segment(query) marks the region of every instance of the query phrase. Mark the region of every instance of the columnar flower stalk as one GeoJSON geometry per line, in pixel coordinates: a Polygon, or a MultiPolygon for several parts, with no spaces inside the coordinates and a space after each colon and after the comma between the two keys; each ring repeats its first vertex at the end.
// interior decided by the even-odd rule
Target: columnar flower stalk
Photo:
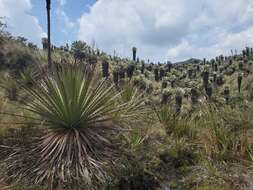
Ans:
{"type": "Polygon", "coordinates": [[[123,67],[122,66],[119,70],[119,77],[121,80],[125,79],[125,71],[123,67]]]}
{"type": "Polygon", "coordinates": [[[227,104],[228,104],[230,97],[230,91],[228,86],[226,86],[224,90],[224,97],[227,104]]]}
{"type": "Polygon", "coordinates": [[[191,101],[193,106],[197,104],[198,102],[198,93],[196,89],[194,88],[192,88],[191,91],[191,101]]]}
{"type": "Polygon", "coordinates": [[[211,64],[213,70],[214,68],[215,60],[213,59],[212,58],[210,62],[211,64]]]}
{"type": "Polygon", "coordinates": [[[237,79],[238,87],[238,91],[240,94],[241,90],[242,76],[242,75],[243,74],[239,73],[237,79]]]}
{"type": "Polygon", "coordinates": [[[214,74],[213,72],[213,83],[216,83],[217,77],[216,71],[214,74]]]}
{"type": "Polygon", "coordinates": [[[229,65],[228,63],[229,66],[233,64],[233,60],[231,59],[229,59],[229,65]]]}
{"type": "Polygon", "coordinates": [[[175,105],[176,113],[180,113],[181,112],[182,102],[183,97],[182,97],[181,93],[177,92],[175,99],[175,105]]]}
{"type": "Polygon", "coordinates": [[[127,68],[127,77],[131,80],[132,79],[135,67],[133,64],[129,64],[127,68]]]}
{"type": "Polygon", "coordinates": [[[145,69],[145,65],[143,61],[141,67],[141,74],[144,74],[145,69]]]}
{"type": "Polygon", "coordinates": [[[150,64],[146,67],[147,70],[151,72],[153,70],[153,66],[154,65],[150,64]]]}
{"type": "Polygon", "coordinates": [[[152,83],[148,83],[147,86],[146,92],[149,94],[151,94],[153,91],[153,84],[152,83]]]}
{"type": "Polygon", "coordinates": [[[200,70],[200,66],[198,64],[196,68],[197,72],[201,71],[200,70]]]}
{"type": "Polygon", "coordinates": [[[165,70],[162,68],[160,68],[160,72],[159,79],[162,80],[165,75],[165,70]]]}
{"type": "Polygon", "coordinates": [[[109,64],[107,60],[103,60],[102,63],[102,75],[104,78],[108,78],[109,76],[109,64]]]}
{"type": "Polygon", "coordinates": [[[209,77],[209,72],[208,71],[204,71],[203,74],[203,85],[206,91],[208,85],[209,77]]]}
{"type": "Polygon", "coordinates": [[[171,80],[170,82],[171,84],[171,88],[174,88],[175,87],[175,83],[176,81],[175,80],[171,80]]]}
{"type": "Polygon", "coordinates": [[[189,69],[188,72],[188,78],[191,79],[192,77],[192,73],[193,73],[192,69],[189,69]]]}
{"type": "Polygon", "coordinates": [[[248,56],[249,58],[250,54],[250,48],[248,47],[247,46],[245,52],[246,50],[246,56],[248,56]]]}
{"type": "Polygon", "coordinates": [[[206,93],[209,100],[210,100],[212,96],[213,90],[211,85],[208,85],[207,88],[206,93]]]}
{"type": "Polygon", "coordinates": [[[116,86],[117,84],[118,86],[119,80],[119,72],[116,70],[114,70],[113,73],[113,80],[116,86]]]}
{"type": "Polygon", "coordinates": [[[216,62],[214,65],[214,71],[217,72],[218,70],[218,66],[216,62]]]}
{"type": "Polygon", "coordinates": [[[162,81],[162,89],[168,88],[167,87],[167,83],[168,85],[167,81],[162,81]]]}
{"type": "Polygon", "coordinates": [[[171,63],[167,63],[166,65],[168,73],[169,72],[171,72],[172,64],[171,63]]]}
{"type": "Polygon", "coordinates": [[[133,58],[134,63],[136,60],[137,48],[135,47],[132,48],[133,58]]]}
{"type": "Polygon", "coordinates": [[[217,76],[216,83],[219,87],[220,86],[224,84],[223,75],[221,74],[217,76]]]}
{"type": "Polygon", "coordinates": [[[47,39],[48,43],[47,42],[48,46],[48,65],[50,69],[52,65],[51,58],[51,23],[50,14],[51,4],[51,0],[46,0],[47,17],[47,21],[48,37],[47,39]]]}
{"type": "Polygon", "coordinates": [[[154,69],[155,81],[159,81],[159,71],[157,67],[154,69]]]}
{"type": "Polygon", "coordinates": [[[220,60],[223,64],[224,60],[224,56],[222,54],[220,57],[220,60]]]}
{"type": "Polygon", "coordinates": [[[239,70],[243,70],[243,62],[241,60],[238,65],[239,66],[239,70]]]}
{"type": "Polygon", "coordinates": [[[246,57],[247,53],[246,54],[246,50],[242,50],[243,57],[246,57]]]}

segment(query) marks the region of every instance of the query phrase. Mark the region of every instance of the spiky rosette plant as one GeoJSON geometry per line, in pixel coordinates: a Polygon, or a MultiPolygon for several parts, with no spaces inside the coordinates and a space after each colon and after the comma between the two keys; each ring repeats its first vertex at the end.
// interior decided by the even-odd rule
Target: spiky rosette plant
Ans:
{"type": "Polygon", "coordinates": [[[10,155],[6,161],[7,165],[7,172],[12,174],[12,179],[28,179],[29,182],[34,183],[65,184],[74,184],[75,188],[82,182],[82,188],[87,187],[104,178],[104,166],[111,161],[106,158],[113,156],[115,146],[111,142],[108,137],[113,136],[113,132],[118,131],[121,123],[137,119],[142,105],[142,101],[140,96],[134,96],[128,101],[121,101],[121,92],[117,92],[111,84],[106,80],[99,81],[92,73],[88,72],[85,66],[68,64],[58,68],[45,76],[40,82],[34,81],[33,87],[23,86],[23,89],[30,94],[31,100],[26,103],[24,109],[38,116],[33,120],[37,123],[43,124],[43,128],[45,128],[45,134],[35,143],[33,148],[27,150],[25,160],[22,152],[19,147],[10,155]]]}

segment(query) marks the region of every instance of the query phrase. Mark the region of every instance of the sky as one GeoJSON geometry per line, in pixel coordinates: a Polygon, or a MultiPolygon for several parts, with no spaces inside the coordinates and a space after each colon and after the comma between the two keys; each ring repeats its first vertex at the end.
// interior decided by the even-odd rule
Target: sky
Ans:
{"type": "MultiPolygon", "coordinates": [[[[52,0],[52,43],[58,45],[62,45],[66,43],[70,43],[75,40],[82,40],[91,45],[93,45],[112,55],[115,51],[118,56],[125,57],[131,57],[133,45],[137,47],[137,56],[141,59],[157,62],[158,61],[162,62],[169,61],[175,62],[191,58],[211,58],[221,54],[227,55],[231,54],[231,50],[237,49],[238,51],[247,46],[253,47],[253,0],[96,0],[52,0]]],[[[46,36],[46,17],[45,0],[0,0],[0,17],[6,17],[6,21],[8,26],[7,30],[17,36],[23,36],[27,38],[38,45],[41,45],[41,38],[46,36]]]]}

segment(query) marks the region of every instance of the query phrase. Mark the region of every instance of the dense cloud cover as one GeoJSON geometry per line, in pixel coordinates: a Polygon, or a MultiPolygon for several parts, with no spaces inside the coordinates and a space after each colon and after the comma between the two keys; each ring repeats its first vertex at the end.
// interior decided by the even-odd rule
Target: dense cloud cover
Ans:
{"type": "MultiPolygon", "coordinates": [[[[253,0],[101,0],[97,1],[91,5],[88,12],[84,10],[80,18],[73,20],[72,15],[67,15],[65,11],[69,8],[70,3],[81,3],[81,1],[59,0],[55,0],[55,6],[52,10],[52,21],[57,20],[61,27],[54,27],[53,38],[57,36],[58,41],[62,41],[62,45],[70,39],[81,39],[89,43],[96,42],[97,46],[108,53],[113,54],[115,49],[117,55],[131,57],[131,47],[135,45],[138,49],[137,55],[142,59],[154,61],[178,61],[194,57],[198,58],[211,57],[221,54],[229,54],[231,49],[236,49],[240,50],[246,46],[253,46],[253,0]]],[[[21,35],[38,44],[41,42],[41,37],[45,35],[46,28],[42,29],[36,17],[28,13],[32,10],[32,5],[36,0],[0,0],[0,17],[3,16],[7,18],[8,30],[15,35],[21,35]]],[[[88,5],[90,1],[82,1],[82,6],[88,5]]],[[[43,17],[42,21],[46,23],[46,18],[43,17]]],[[[76,10],[68,10],[69,14],[76,10]]],[[[44,12],[45,7],[41,7],[44,12]]]]}
{"type": "Polygon", "coordinates": [[[32,4],[30,0],[0,0],[0,17],[5,17],[8,27],[8,31],[15,35],[19,36],[23,36],[36,43],[37,44],[41,44],[41,38],[45,36],[46,36],[41,26],[40,26],[37,18],[27,13],[32,9],[32,4]]]}
{"type": "Polygon", "coordinates": [[[159,60],[163,61],[168,60],[176,61],[192,57],[199,57],[199,58],[215,56],[222,53],[229,54],[231,49],[240,49],[248,45],[253,45],[253,0],[161,0],[157,0],[153,1],[149,0],[100,0],[90,7],[90,12],[82,14],[80,21],[79,39],[90,41],[95,40],[100,48],[112,54],[115,49],[119,55],[126,56],[130,56],[132,46],[138,46],[138,53],[141,58],[157,61],[159,60]]]}

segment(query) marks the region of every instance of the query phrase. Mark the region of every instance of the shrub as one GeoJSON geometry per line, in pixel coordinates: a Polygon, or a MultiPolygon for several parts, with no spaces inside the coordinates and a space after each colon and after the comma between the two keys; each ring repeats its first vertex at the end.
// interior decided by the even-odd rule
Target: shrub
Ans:
{"type": "Polygon", "coordinates": [[[26,152],[29,156],[24,158],[22,149],[16,149],[11,153],[6,161],[7,165],[7,172],[13,174],[11,176],[13,180],[20,179],[25,182],[28,177],[30,183],[46,183],[51,186],[73,185],[77,188],[80,186],[91,186],[104,180],[105,174],[103,168],[110,162],[109,157],[114,155],[115,145],[112,145],[110,136],[116,131],[120,130],[124,123],[131,123],[132,120],[138,120],[142,114],[138,114],[143,104],[140,96],[133,96],[127,101],[122,101],[121,96],[121,92],[117,92],[114,88],[114,86],[109,84],[107,80],[98,81],[93,74],[87,71],[86,67],[78,64],[72,65],[66,64],[49,73],[40,81],[33,81],[34,85],[32,88],[28,86],[22,86],[23,90],[30,94],[31,100],[24,103],[25,105],[24,109],[38,116],[30,117],[34,122],[44,126],[46,134],[34,143],[34,147],[26,152]]]}
{"type": "Polygon", "coordinates": [[[169,151],[164,152],[161,154],[160,155],[160,159],[165,163],[175,168],[180,169],[178,168],[185,169],[185,167],[186,167],[195,165],[199,160],[198,154],[195,151],[193,147],[188,145],[182,141],[177,141],[179,142],[175,142],[175,143],[172,147],[167,150],[169,151]]]}

